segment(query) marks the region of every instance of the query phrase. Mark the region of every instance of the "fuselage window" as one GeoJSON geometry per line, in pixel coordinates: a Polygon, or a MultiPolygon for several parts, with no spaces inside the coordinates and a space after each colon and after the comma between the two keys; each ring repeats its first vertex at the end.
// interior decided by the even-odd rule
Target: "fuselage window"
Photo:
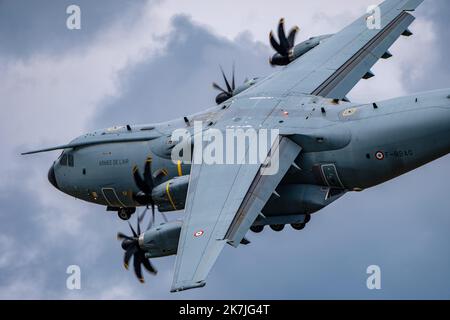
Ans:
{"type": "Polygon", "coordinates": [[[63,154],[60,160],[60,165],[65,166],[67,166],[68,160],[67,154],[63,154]]]}
{"type": "Polygon", "coordinates": [[[68,166],[73,167],[74,167],[74,158],[72,154],[69,154],[68,157],[68,166]]]}

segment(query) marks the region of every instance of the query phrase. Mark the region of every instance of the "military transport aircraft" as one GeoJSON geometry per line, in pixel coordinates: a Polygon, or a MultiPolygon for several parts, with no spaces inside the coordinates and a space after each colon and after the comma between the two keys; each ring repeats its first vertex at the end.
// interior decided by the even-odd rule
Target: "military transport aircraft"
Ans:
{"type": "MultiPolygon", "coordinates": [[[[74,197],[104,206],[110,211],[116,211],[121,219],[128,219],[140,207],[154,209],[148,229],[142,232],[139,223],[130,236],[119,233],[125,253],[124,262],[126,268],[132,256],[134,271],[143,283],[141,265],[152,274],[157,272],[148,259],[177,254],[172,292],[204,286],[206,277],[224,246],[229,244],[235,247],[248,243],[245,236],[248,231],[261,232],[266,225],[279,232],[288,224],[299,230],[304,228],[311,215],[343,196],[346,192],[359,191],[378,185],[445,155],[450,151],[450,89],[428,92],[395,99],[364,104],[350,102],[345,96],[360,80],[372,77],[371,67],[379,60],[393,57],[388,50],[399,37],[413,35],[408,28],[414,19],[412,13],[424,0],[386,0],[378,7],[381,19],[380,28],[370,28],[375,12],[365,14],[336,34],[314,37],[298,45],[294,43],[298,29],[294,28],[286,35],[283,20],[279,22],[277,39],[272,32],[269,41],[276,52],[269,62],[283,67],[265,78],[253,78],[237,88],[234,80],[225,80],[226,90],[214,84],[221,92],[216,100],[217,105],[203,112],[164,123],[119,126],[86,134],[67,144],[25,153],[29,154],[55,150],[64,150],[48,171],[48,179],[57,189],[74,197]],[[183,129],[193,135],[195,121],[203,121],[203,131],[214,129],[222,132],[229,128],[247,127],[278,130],[278,143],[273,145],[265,160],[257,164],[215,164],[199,163],[193,162],[173,161],[172,151],[177,143],[171,138],[174,129],[183,129]],[[184,210],[183,221],[176,220],[153,225],[155,206],[161,212],[184,210]],[[264,174],[275,148],[278,154],[278,171],[274,174],[264,174]]],[[[194,138],[190,146],[197,148],[194,138]]]]}

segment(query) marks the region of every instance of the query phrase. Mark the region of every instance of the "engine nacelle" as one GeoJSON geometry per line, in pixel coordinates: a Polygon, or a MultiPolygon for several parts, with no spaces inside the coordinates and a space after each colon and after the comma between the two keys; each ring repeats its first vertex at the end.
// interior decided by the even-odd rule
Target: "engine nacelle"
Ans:
{"type": "Polygon", "coordinates": [[[152,192],[152,197],[160,212],[175,211],[184,209],[187,192],[189,181],[189,174],[184,176],[176,177],[170,180],[155,187],[152,192]]]}
{"type": "Polygon", "coordinates": [[[147,251],[146,256],[148,258],[154,258],[167,256],[177,254],[178,243],[182,225],[182,221],[175,220],[165,223],[163,223],[148,230],[139,237],[139,246],[146,251],[147,251]]]}
{"type": "Polygon", "coordinates": [[[288,56],[283,56],[277,53],[270,59],[270,63],[273,65],[283,66],[287,65],[296,59],[302,56],[317,46],[323,41],[333,35],[323,35],[319,36],[313,37],[295,46],[291,51],[288,56]]]}

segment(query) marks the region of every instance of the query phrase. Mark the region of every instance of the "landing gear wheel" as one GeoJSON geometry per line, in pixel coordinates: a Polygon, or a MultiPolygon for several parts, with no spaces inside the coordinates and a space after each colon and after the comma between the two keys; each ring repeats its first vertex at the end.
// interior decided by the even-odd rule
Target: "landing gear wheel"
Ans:
{"type": "Polygon", "coordinates": [[[284,225],[282,224],[276,224],[274,225],[270,225],[270,228],[275,231],[278,232],[282,231],[284,229],[284,225]]]}
{"type": "Polygon", "coordinates": [[[296,230],[303,230],[305,228],[306,224],[304,223],[293,223],[295,224],[291,224],[291,227],[296,230]]]}
{"type": "Polygon", "coordinates": [[[306,214],[305,217],[305,218],[304,224],[307,224],[311,219],[311,215],[310,214],[306,214]]]}
{"type": "Polygon", "coordinates": [[[254,226],[250,227],[250,230],[255,233],[259,233],[263,231],[264,227],[263,225],[257,225],[259,226],[254,226]]]}
{"type": "Polygon", "coordinates": [[[125,210],[124,209],[120,209],[118,212],[118,216],[121,220],[125,220],[125,221],[130,219],[131,215],[130,213],[129,213],[125,210]]]}
{"type": "Polygon", "coordinates": [[[135,208],[120,208],[117,213],[119,218],[122,220],[129,220],[131,216],[136,210],[135,208]]]}

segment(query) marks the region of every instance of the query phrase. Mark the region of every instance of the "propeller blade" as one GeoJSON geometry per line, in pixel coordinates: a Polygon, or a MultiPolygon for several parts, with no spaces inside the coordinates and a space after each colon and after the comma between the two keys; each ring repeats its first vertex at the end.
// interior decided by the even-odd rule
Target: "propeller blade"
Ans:
{"type": "Polygon", "coordinates": [[[235,89],[235,64],[233,61],[232,74],[232,83],[231,88],[232,86],[232,91],[236,90],[235,89]]]}
{"type": "Polygon", "coordinates": [[[149,188],[149,187],[142,178],[141,176],[137,165],[136,164],[133,168],[133,177],[136,184],[140,190],[146,194],[148,194],[152,191],[149,188]]]}
{"type": "Polygon", "coordinates": [[[124,264],[125,269],[127,269],[128,271],[129,263],[129,262],[131,258],[138,250],[139,249],[135,246],[133,246],[128,249],[128,250],[125,251],[124,256],[123,262],[124,264]]]}
{"type": "Polygon", "coordinates": [[[152,157],[150,156],[148,156],[145,163],[144,170],[144,180],[147,186],[151,189],[153,189],[154,185],[151,167],[152,163],[152,157]]]}
{"type": "Polygon", "coordinates": [[[137,277],[141,283],[144,283],[144,279],[142,275],[141,262],[141,255],[136,253],[133,257],[133,261],[134,271],[137,277]]]}
{"type": "Polygon", "coordinates": [[[291,29],[289,34],[288,37],[289,48],[292,49],[295,45],[295,39],[296,35],[299,30],[300,29],[296,26],[291,29]]]}
{"type": "Polygon", "coordinates": [[[148,212],[148,207],[146,207],[139,217],[139,223],[141,223],[145,217],[147,210],[148,212]]]}
{"type": "Polygon", "coordinates": [[[153,274],[157,274],[157,270],[156,270],[148,259],[144,258],[143,260],[142,258],[142,263],[145,269],[151,273],[153,274]]]}
{"type": "Polygon", "coordinates": [[[131,225],[129,221],[128,222],[129,226],[132,232],[134,237],[137,238],[138,238],[138,236],[135,231],[131,225]]]}
{"type": "Polygon", "coordinates": [[[225,90],[217,84],[215,83],[213,83],[213,88],[222,92],[227,93],[226,90],[225,90]]]}
{"type": "Polygon", "coordinates": [[[278,29],[278,35],[280,43],[280,45],[283,49],[284,52],[287,53],[289,49],[289,43],[285,33],[284,26],[284,20],[282,17],[279,22],[278,29]]]}
{"type": "Polygon", "coordinates": [[[156,206],[152,205],[152,218],[150,219],[147,227],[146,230],[149,230],[153,225],[155,221],[155,207],[156,206]]]}
{"type": "Polygon", "coordinates": [[[227,79],[222,67],[220,65],[220,69],[225,82],[227,88],[227,92],[231,94],[233,90],[232,89],[227,79]]]}
{"type": "Polygon", "coordinates": [[[123,239],[130,240],[134,240],[133,238],[126,235],[120,232],[118,232],[117,235],[117,239],[120,240],[125,240],[123,239]]]}
{"type": "Polygon", "coordinates": [[[270,41],[271,44],[274,50],[281,55],[284,55],[284,51],[282,47],[278,43],[275,38],[272,31],[271,31],[269,35],[270,41]]]}
{"type": "Polygon", "coordinates": [[[137,234],[140,235],[141,233],[140,225],[139,218],[137,215],[137,234]]]}

